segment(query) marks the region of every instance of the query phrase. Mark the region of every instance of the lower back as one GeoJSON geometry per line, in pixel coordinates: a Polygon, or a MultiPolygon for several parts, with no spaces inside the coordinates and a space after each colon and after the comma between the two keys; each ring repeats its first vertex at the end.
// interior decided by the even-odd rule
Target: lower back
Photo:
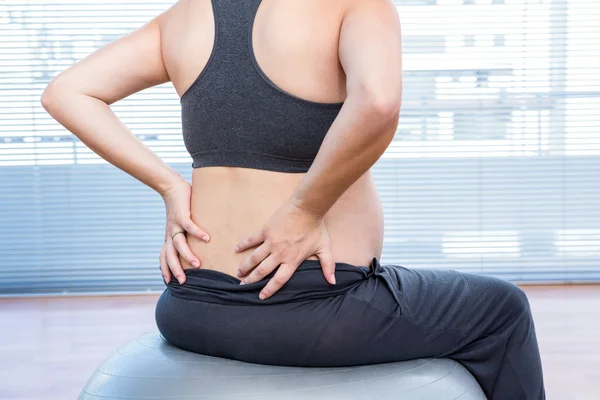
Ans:
{"type": "MultiPolygon", "coordinates": [[[[212,239],[207,243],[187,233],[188,243],[192,251],[200,260],[202,268],[216,270],[235,276],[238,266],[255,248],[236,254],[234,248],[240,240],[262,228],[279,207],[290,197],[305,174],[301,173],[284,173],[254,169],[221,167],[194,168],[192,178],[191,219],[208,232],[212,239]]],[[[325,215],[324,220],[331,242],[334,261],[355,265],[368,266],[374,256],[380,259],[383,237],[383,214],[378,194],[369,171],[345,192],[325,215]]],[[[179,257],[184,268],[194,268],[183,259],[179,257]]],[[[315,255],[308,259],[318,259],[315,255]]]]}

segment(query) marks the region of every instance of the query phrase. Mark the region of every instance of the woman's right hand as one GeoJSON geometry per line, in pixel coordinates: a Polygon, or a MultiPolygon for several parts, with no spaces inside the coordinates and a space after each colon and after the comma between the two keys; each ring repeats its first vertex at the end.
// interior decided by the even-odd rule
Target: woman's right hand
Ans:
{"type": "Polygon", "coordinates": [[[180,255],[192,265],[197,268],[201,267],[200,260],[192,252],[187,243],[185,232],[189,233],[207,242],[210,240],[208,233],[194,223],[191,219],[191,201],[192,187],[187,181],[183,180],[161,194],[165,204],[166,212],[166,220],[165,241],[162,247],[159,258],[161,272],[166,284],[170,282],[173,273],[180,284],[184,284],[186,276],[180,263],[178,255],[180,255]]]}

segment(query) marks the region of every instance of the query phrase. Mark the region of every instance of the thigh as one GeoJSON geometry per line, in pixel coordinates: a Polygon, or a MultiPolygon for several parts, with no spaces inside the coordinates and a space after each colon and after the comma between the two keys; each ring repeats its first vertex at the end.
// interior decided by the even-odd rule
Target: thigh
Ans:
{"type": "Polygon", "coordinates": [[[427,269],[414,269],[393,265],[384,265],[382,269],[382,277],[401,300],[404,316],[421,328],[441,333],[452,333],[467,340],[484,335],[499,334],[506,325],[517,319],[525,312],[529,312],[529,305],[525,293],[515,284],[492,276],[464,273],[453,270],[427,269]]]}
{"type": "Polygon", "coordinates": [[[401,299],[404,313],[416,324],[426,329],[449,330],[465,335],[471,333],[475,326],[487,325],[492,331],[494,327],[493,320],[502,316],[513,318],[522,312],[528,305],[527,299],[523,291],[513,283],[492,276],[464,273],[454,270],[428,269],[412,269],[395,265],[383,265],[381,275],[388,285],[401,299]]]}
{"type": "Polygon", "coordinates": [[[482,337],[503,334],[505,327],[518,319],[528,306],[524,293],[516,285],[498,278],[482,275],[462,273],[454,270],[412,269],[395,265],[382,265],[378,273],[380,284],[360,294],[352,293],[355,297],[372,305],[371,313],[378,313],[380,309],[393,309],[389,304],[393,301],[397,302],[401,312],[394,315],[388,312],[388,319],[385,324],[374,326],[370,335],[365,335],[363,340],[367,351],[364,356],[370,355],[374,362],[387,361],[399,361],[413,358],[432,357],[444,357],[482,337]]]}
{"type": "Polygon", "coordinates": [[[402,313],[417,325],[425,329],[446,330],[456,330],[457,326],[462,325],[463,318],[469,307],[467,303],[469,299],[471,290],[469,282],[465,276],[457,271],[451,270],[412,269],[395,265],[381,265],[381,275],[391,289],[396,292],[401,301],[402,313]]]}

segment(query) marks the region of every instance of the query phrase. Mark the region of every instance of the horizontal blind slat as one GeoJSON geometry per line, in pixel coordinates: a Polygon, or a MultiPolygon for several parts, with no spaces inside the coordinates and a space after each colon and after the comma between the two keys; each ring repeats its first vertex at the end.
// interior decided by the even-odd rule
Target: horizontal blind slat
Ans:
{"type": "MultiPolygon", "coordinates": [[[[403,25],[403,100],[401,116],[393,142],[371,170],[382,201],[385,221],[382,263],[418,268],[449,268],[527,282],[600,282],[600,66],[600,3],[594,0],[395,0],[403,25]]],[[[154,191],[104,161],[50,117],[40,105],[40,94],[53,77],[96,49],[133,30],[172,5],[175,1],[157,0],[94,1],[88,0],[7,0],[0,4],[0,199],[0,295],[156,291],[164,288],[157,264],[164,233],[164,204],[154,191]]],[[[134,94],[110,106],[126,126],[155,153],[191,182],[191,159],[183,144],[179,98],[169,82],[134,94]]]]}

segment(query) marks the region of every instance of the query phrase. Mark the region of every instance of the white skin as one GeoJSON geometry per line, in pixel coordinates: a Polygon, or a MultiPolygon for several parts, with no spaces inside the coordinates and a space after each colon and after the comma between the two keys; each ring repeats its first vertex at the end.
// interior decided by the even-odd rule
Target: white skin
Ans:
{"type": "Polygon", "coordinates": [[[342,109],[328,132],[308,173],[294,174],[238,168],[216,167],[193,169],[191,185],[134,136],[109,108],[110,104],[149,87],[172,82],[179,95],[185,93],[205,63],[211,50],[213,29],[210,0],[181,0],[142,26],[95,51],[54,78],[41,96],[42,105],[55,119],[101,157],[159,193],[165,204],[166,214],[165,240],[159,257],[163,278],[169,282],[173,275],[184,285],[185,269],[197,267],[213,269],[241,278],[242,285],[257,282],[276,269],[275,275],[261,291],[260,298],[269,298],[288,281],[304,259],[319,259],[325,280],[335,285],[335,261],[364,265],[381,252],[382,230],[381,207],[370,174],[370,168],[381,156],[393,138],[398,122],[402,90],[400,21],[391,0],[331,0],[326,8],[317,0],[263,1],[261,9],[271,8],[270,20],[257,16],[255,52],[263,70],[293,93],[325,102],[345,101],[342,109]],[[278,69],[285,60],[275,58],[283,49],[300,49],[301,58],[289,56],[290,64],[278,69]],[[313,31],[317,31],[321,49],[303,42],[313,31]],[[294,30],[292,21],[303,19],[298,30],[294,30]],[[282,42],[260,39],[275,36],[282,42]],[[281,32],[281,26],[289,26],[289,32],[281,32]]]}

